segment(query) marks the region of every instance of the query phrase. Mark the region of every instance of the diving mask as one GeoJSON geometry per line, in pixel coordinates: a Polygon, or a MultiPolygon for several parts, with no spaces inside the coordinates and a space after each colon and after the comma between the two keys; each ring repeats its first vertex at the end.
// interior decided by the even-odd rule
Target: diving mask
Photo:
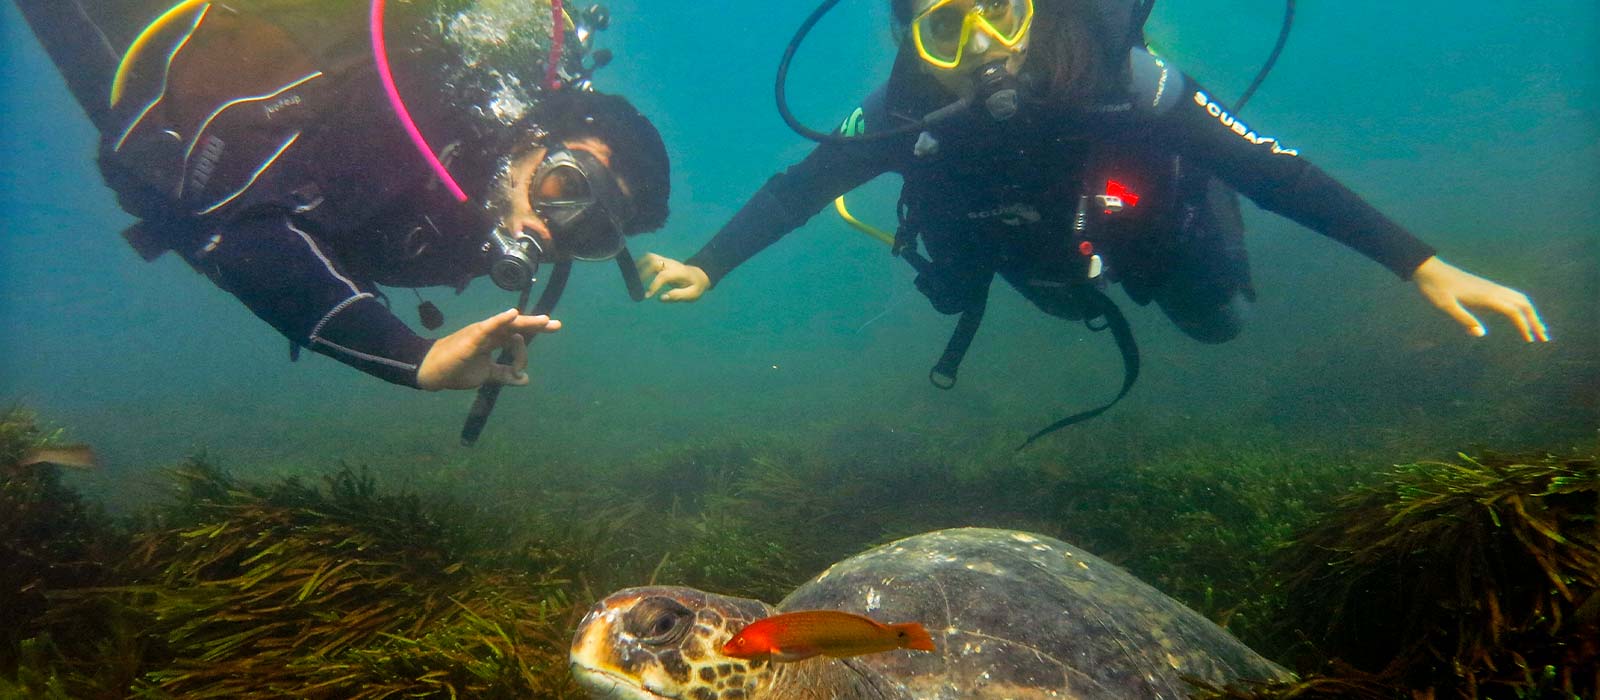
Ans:
{"type": "Polygon", "coordinates": [[[561,148],[551,150],[537,168],[530,182],[528,197],[530,207],[549,225],[556,255],[587,262],[613,259],[624,248],[624,228],[634,215],[633,201],[622,190],[614,174],[593,154],[584,150],[561,148]]]}
{"type": "MultiPolygon", "coordinates": [[[[911,35],[920,57],[929,64],[944,69],[954,69],[961,65],[963,57],[975,37],[981,42],[994,41],[1007,50],[1015,51],[1027,35],[1034,15],[1034,0],[936,0],[914,17],[910,26],[911,35]]],[[[980,43],[977,54],[987,53],[987,48],[980,43]]]]}

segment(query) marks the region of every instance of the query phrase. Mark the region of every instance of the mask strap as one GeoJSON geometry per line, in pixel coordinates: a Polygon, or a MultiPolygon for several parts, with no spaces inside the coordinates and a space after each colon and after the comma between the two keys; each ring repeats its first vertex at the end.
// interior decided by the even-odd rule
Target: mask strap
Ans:
{"type": "Polygon", "coordinates": [[[635,302],[643,301],[645,297],[644,291],[634,259],[625,244],[615,258],[620,272],[630,297],[635,302]]]}
{"type": "MultiPolygon", "coordinates": [[[[475,400],[464,423],[460,436],[461,446],[470,447],[476,443],[494,408],[503,385],[495,384],[486,384],[479,387],[475,400]]],[[[572,266],[571,262],[564,261],[554,265],[551,274],[539,299],[532,309],[526,312],[522,312],[531,293],[525,289],[518,303],[519,312],[534,315],[548,315],[559,300],[566,286],[572,266]]],[[[497,359],[500,364],[510,364],[513,353],[509,350],[503,350],[497,359]]],[[[525,342],[529,344],[541,334],[534,333],[526,338],[525,342]]]]}

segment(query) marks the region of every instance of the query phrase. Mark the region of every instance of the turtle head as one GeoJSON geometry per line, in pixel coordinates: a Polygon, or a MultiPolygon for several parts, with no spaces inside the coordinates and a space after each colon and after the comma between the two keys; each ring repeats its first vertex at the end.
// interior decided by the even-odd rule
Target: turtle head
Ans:
{"type": "Polygon", "coordinates": [[[721,646],[746,624],[773,614],[773,607],[759,601],[718,595],[681,587],[643,587],[620,590],[597,603],[580,622],[569,655],[574,677],[594,697],[621,700],[754,700],[772,684],[773,669],[769,661],[737,659],[721,655],[721,646]]]}

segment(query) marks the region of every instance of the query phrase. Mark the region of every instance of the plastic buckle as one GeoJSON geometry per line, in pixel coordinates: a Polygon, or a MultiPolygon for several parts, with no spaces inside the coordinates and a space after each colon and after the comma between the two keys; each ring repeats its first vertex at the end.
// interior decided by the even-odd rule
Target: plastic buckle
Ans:
{"type": "Polygon", "coordinates": [[[1100,207],[1104,214],[1114,214],[1122,211],[1125,207],[1125,203],[1121,197],[1113,195],[1096,195],[1095,200],[1100,207]]]}

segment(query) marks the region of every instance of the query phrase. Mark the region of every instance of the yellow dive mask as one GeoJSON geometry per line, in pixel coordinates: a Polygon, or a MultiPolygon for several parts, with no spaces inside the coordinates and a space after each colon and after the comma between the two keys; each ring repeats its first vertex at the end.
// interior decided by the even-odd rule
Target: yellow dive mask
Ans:
{"type": "Polygon", "coordinates": [[[1026,36],[1034,15],[1034,0],[935,0],[931,5],[917,14],[911,22],[911,35],[920,57],[930,64],[945,69],[958,68],[974,34],[979,31],[1008,50],[1014,50],[1026,36]]]}

